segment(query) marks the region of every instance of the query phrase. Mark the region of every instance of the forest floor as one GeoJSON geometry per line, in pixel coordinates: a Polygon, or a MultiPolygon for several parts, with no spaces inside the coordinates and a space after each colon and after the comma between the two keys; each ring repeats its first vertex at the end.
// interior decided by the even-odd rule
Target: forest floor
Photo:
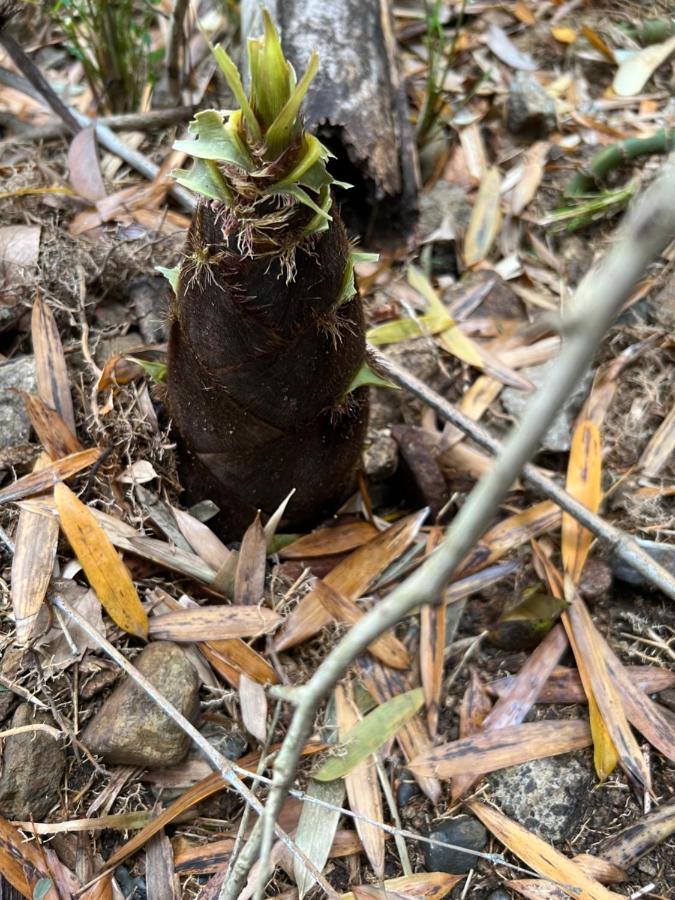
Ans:
{"type": "MultiPolygon", "coordinates": [[[[163,385],[171,288],[155,268],[178,262],[191,218],[170,195],[168,173],[183,162],[171,147],[188,123],[120,130],[120,137],[161,168],[152,183],[99,147],[89,130],[75,141],[58,128],[43,103],[0,81],[0,839],[0,875],[23,895],[38,897],[217,897],[245,808],[237,794],[213,783],[211,768],[184,736],[127,678],[99,641],[68,620],[59,596],[100,635],[140,668],[224,755],[267,776],[293,711],[269,687],[305,683],[349,626],[316,600],[317,584],[328,583],[358,617],[431,553],[491,458],[409,393],[372,387],[371,416],[359,493],[308,536],[277,534],[267,547],[255,522],[241,544],[225,547],[208,527],[213,504],[184,509],[163,385]],[[114,624],[70,535],[84,531],[90,564],[110,574],[109,541],[117,547],[151,628],[149,644],[114,624]],[[222,610],[224,628],[237,570],[235,600],[259,584],[266,635],[211,639],[214,619],[181,619],[185,607],[222,610]],[[306,614],[312,600],[322,613],[314,629],[306,614]],[[62,477],[74,494],[52,491],[62,477]]],[[[585,897],[669,897],[675,865],[675,772],[661,748],[675,737],[674,603],[596,540],[576,584],[595,624],[576,625],[555,600],[552,572],[571,561],[556,506],[517,482],[474,555],[462,567],[444,615],[422,611],[401,621],[384,646],[359,660],[320,715],[295,785],[399,829],[504,858],[452,857],[454,851],[405,837],[406,853],[390,835],[355,833],[353,819],[303,816],[310,802],[290,799],[282,822],[336,890],[354,896],[553,897],[583,870],[585,897]],[[633,734],[633,744],[599,778],[598,744],[562,750],[552,738],[523,757],[531,732],[518,732],[509,755],[494,765],[480,724],[496,705],[500,727],[552,722],[588,720],[588,683],[606,714],[603,748],[611,757],[613,733],[633,734]],[[392,702],[390,719],[420,683],[424,694],[402,727],[386,726],[371,754],[352,770],[352,795],[312,778],[349,722],[392,702]],[[432,745],[459,754],[476,783],[458,798],[452,777],[420,776],[420,760],[432,745]],[[549,882],[524,879],[546,874],[536,859],[537,836],[569,859],[588,854],[549,882]],[[568,634],[615,653],[632,687],[567,644],[568,634]],[[516,677],[527,663],[541,701],[527,701],[516,677]],[[615,836],[633,824],[642,853],[615,836]],[[485,808],[509,817],[499,838],[485,808]],[[649,721],[634,731],[630,695],[649,721]],[[651,779],[651,792],[625,772],[633,766],[651,779]],[[503,692],[519,711],[500,721],[503,692]],[[377,886],[410,873],[418,876],[386,889],[377,886]],[[645,815],[666,809],[658,828],[645,815]]],[[[532,388],[545,384],[561,342],[550,323],[569,303],[582,277],[611,244],[622,213],[664,162],[662,152],[631,157],[635,140],[650,138],[673,123],[674,54],[648,58],[623,95],[611,88],[630,53],[642,46],[631,27],[673,14],[671,3],[475,2],[441,6],[439,26],[454,55],[441,81],[438,123],[421,149],[420,218],[413,242],[356,267],[371,342],[500,439],[520,417],[532,388]],[[617,164],[573,198],[565,191],[599,151],[627,140],[617,164]],[[479,367],[457,358],[447,331],[457,326],[483,359],[479,367]]],[[[599,474],[596,491],[580,495],[604,519],[644,542],[675,578],[674,245],[644,276],[599,350],[592,369],[549,430],[533,462],[571,492],[591,463],[599,474]],[[581,452],[581,436],[600,436],[593,458],[581,452]]],[[[94,98],[55,21],[19,16],[16,33],[53,86],[80,112],[96,114],[94,98]]],[[[413,118],[423,106],[431,63],[422,3],[395,4],[395,29],[413,118]]],[[[224,85],[196,71],[184,98],[204,108],[229,106],[224,85]]],[[[286,858],[277,865],[266,895],[296,897],[297,869],[286,858]]],[[[119,586],[110,607],[124,613],[128,590],[119,586]]],[[[675,49],[672,27],[655,46],[675,49]]],[[[208,30],[232,29],[224,14],[208,30]]]]}

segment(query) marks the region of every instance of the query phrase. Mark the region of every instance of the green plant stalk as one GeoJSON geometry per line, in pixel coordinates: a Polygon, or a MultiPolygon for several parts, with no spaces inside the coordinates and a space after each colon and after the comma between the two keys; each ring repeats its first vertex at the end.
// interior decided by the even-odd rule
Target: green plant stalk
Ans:
{"type": "Polygon", "coordinates": [[[422,147],[427,142],[442,112],[444,83],[454,59],[457,42],[463,25],[466,5],[466,0],[462,1],[451,43],[445,58],[445,62],[441,78],[437,78],[438,57],[443,55],[444,36],[438,15],[440,4],[439,0],[435,0],[433,7],[427,14],[429,55],[426,92],[416,131],[418,146],[422,147]]]}
{"type": "Polygon", "coordinates": [[[292,489],[296,489],[283,528],[294,530],[331,511],[353,490],[367,419],[367,389],[359,375],[365,364],[365,333],[361,301],[354,287],[352,250],[332,197],[334,182],[326,167],[330,155],[318,139],[304,130],[299,112],[318,62],[314,55],[299,80],[286,60],[276,31],[267,12],[263,14],[264,36],[248,41],[250,88],[246,95],[237,68],[222,48],[214,47],[214,55],[240,107],[232,113],[208,110],[198,113],[191,127],[196,141],[178,141],[174,147],[193,156],[193,168],[173,173],[178,182],[201,197],[177,270],[165,272],[177,294],[171,313],[167,378],[168,406],[177,431],[180,477],[190,500],[213,499],[222,510],[216,525],[226,539],[239,538],[259,508],[269,516],[292,489]]]}
{"type": "Polygon", "coordinates": [[[661,130],[647,138],[630,138],[605,148],[593,156],[586,170],[577,173],[565,188],[564,196],[573,197],[589,193],[596,189],[598,181],[604,177],[611,171],[627,162],[640,156],[658,153],[667,153],[675,147],[675,127],[661,130]]]}
{"type": "Polygon", "coordinates": [[[675,34],[675,19],[654,19],[641,22],[622,28],[625,33],[634,38],[640,43],[644,45],[659,43],[668,39],[675,34]]]}

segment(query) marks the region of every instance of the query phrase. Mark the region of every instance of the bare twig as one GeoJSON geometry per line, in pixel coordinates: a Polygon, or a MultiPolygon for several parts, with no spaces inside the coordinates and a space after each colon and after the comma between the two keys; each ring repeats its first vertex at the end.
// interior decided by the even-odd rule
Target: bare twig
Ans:
{"type": "Polygon", "coordinates": [[[301,749],[312,728],[317,708],[352,662],[369,644],[421,603],[440,597],[454,570],[484,532],[495,512],[568,395],[587,369],[602,338],[647,267],[675,237],[675,160],[670,160],[628,216],[624,227],[603,261],[582,280],[562,324],[566,339],[547,384],[534,395],[520,422],[511,433],[492,469],[474,488],[448,530],[444,541],[423,565],[353,626],[325,659],[306,685],[296,688],[297,707],[273,770],[273,786],[266,805],[262,829],[255,829],[232,871],[223,900],[236,900],[256,857],[261,859],[260,884],[266,877],[276,819],[295,774],[301,749]]]}
{"type": "MultiPolygon", "coordinates": [[[[534,465],[527,463],[522,468],[521,477],[540,493],[553,501],[563,510],[568,513],[608,546],[616,554],[653,584],[675,600],[675,579],[665,568],[660,565],[631,537],[587,508],[545,475],[534,465]]],[[[409,391],[429,406],[444,420],[452,423],[470,436],[475,443],[498,457],[504,452],[504,445],[481,426],[469,418],[422,381],[375,348],[369,346],[369,353],[378,370],[394,383],[409,391]]]]}

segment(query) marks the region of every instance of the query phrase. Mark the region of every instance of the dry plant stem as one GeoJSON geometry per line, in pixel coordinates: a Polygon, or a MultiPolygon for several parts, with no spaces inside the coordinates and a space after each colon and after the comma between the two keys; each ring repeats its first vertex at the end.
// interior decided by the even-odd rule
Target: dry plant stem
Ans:
{"type": "MultiPolygon", "coordinates": [[[[142,175],[150,180],[154,180],[159,175],[160,169],[143,154],[127,146],[108,127],[69,107],[63,107],[74,120],[77,126],[76,130],[94,125],[98,141],[106,149],[117,156],[142,175]]],[[[5,69],[0,68],[0,82],[9,86],[50,106],[60,116],[59,109],[55,108],[49,98],[57,97],[52,88],[47,84],[48,91],[44,94],[25,79],[19,77],[5,69]]],[[[175,184],[168,186],[168,191],[188,212],[194,212],[197,207],[196,199],[190,192],[175,184]]]]}
{"type": "MultiPolygon", "coordinates": [[[[237,776],[233,765],[213,747],[205,737],[117,650],[82,616],[59,595],[54,595],[51,601],[54,606],[66,614],[116,662],[162,710],[168,716],[190,737],[225,781],[254,809],[259,816],[263,813],[263,806],[250,789],[245,786],[237,776]]],[[[302,862],[329,896],[336,895],[323,876],[286,833],[275,822],[275,833],[295,858],[302,862]]]]}
{"type": "MultiPolygon", "coordinates": [[[[654,560],[635,540],[585,507],[558,485],[547,477],[535,466],[529,463],[522,466],[521,477],[534,488],[576,519],[634,569],[642,574],[650,583],[659,588],[667,595],[675,600],[675,580],[671,574],[654,560]]],[[[419,379],[373,347],[369,346],[368,353],[378,370],[394,383],[407,390],[428,405],[444,420],[450,422],[462,430],[479,445],[498,457],[503,453],[504,445],[419,379]]]]}
{"type": "Polygon", "coordinates": [[[181,101],[181,83],[182,79],[181,56],[186,44],[183,26],[185,17],[189,4],[189,0],[175,0],[169,26],[166,50],[166,67],[168,92],[171,103],[175,106],[179,105],[181,101]]]}
{"type": "Polygon", "coordinates": [[[258,856],[262,861],[258,890],[258,897],[264,887],[276,819],[295,775],[302,746],[311,732],[318,707],[357,656],[365,651],[368,645],[418,605],[433,598],[439,599],[457,566],[483,534],[499,506],[566,398],[590,365],[600,341],[650,263],[675,239],[675,159],[671,159],[635,206],[602,263],[588,273],[579,286],[563,322],[566,339],[547,384],[534,395],[519,424],[512,431],[489,473],[476,485],[446,533],[444,541],[423,565],[353,626],[323,662],[306,685],[296,688],[296,710],[273,770],[273,785],[263,814],[262,836],[252,835],[232,871],[223,900],[235,900],[258,856]]]}

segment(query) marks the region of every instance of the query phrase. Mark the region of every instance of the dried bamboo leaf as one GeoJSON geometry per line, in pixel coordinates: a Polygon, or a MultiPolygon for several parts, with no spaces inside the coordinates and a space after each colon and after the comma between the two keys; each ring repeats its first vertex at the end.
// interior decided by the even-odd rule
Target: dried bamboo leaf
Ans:
{"type": "Polygon", "coordinates": [[[149,623],[149,636],[156,640],[171,640],[181,642],[206,641],[220,641],[240,637],[253,637],[272,631],[281,620],[279,615],[265,607],[251,606],[213,606],[192,608],[153,617],[149,623]]]}
{"type": "Polygon", "coordinates": [[[24,405],[32,426],[36,433],[44,449],[53,460],[75,453],[80,452],[84,449],[64,419],[44,402],[39,396],[26,393],[21,393],[24,405]]]}
{"type": "Polygon", "coordinates": [[[464,243],[464,261],[467,269],[486,258],[498,233],[501,222],[500,197],[501,177],[498,168],[494,167],[487,170],[483,175],[476,200],[472,211],[464,243]]]}
{"type": "Polygon", "coordinates": [[[589,746],[592,741],[587,721],[577,720],[542,721],[511,726],[489,731],[483,731],[462,739],[438,746],[410,761],[409,769],[445,780],[462,776],[468,771],[478,775],[537,759],[546,758],[589,746]]]}
{"type": "Polygon", "coordinates": [[[170,840],[163,832],[160,832],[149,841],[146,849],[145,868],[145,878],[147,889],[147,895],[152,898],[162,898],[162,900],[181,900],[180,883],[175,868],[173,849],[170,840]]]}
{"type": "Polygon", "coordinates": [[[567,626],[574,637],[573,650],[579,667],[579,659],[583,659],[583,664],[587,670],[592,693],[605,726],[622,765],[631,778],[649,790],[650,774],[638,744],[628,722],[621,700],[614,683],[608,671],[602,645],[598,639],[598,635],[584,602],[574,590],[567,578],[565,584],[567,597],[571,600],[571,604],[564,617],[567,626]]]}
{"type": "MultiPolygon", "coordinates": [[[[345,776],[345,784],[350,807],[353,812],[378,822],[383,822],[383,814],[382,801],[375,759],[371,757],[364,760],[345,776]]],[[[357,819],[355,825],[363,846],[364,851],[377,878],[381,880],[384,876],[385,850],[385,834],[383,830],[365,821],[357,819]]],[[[335,711],[339,737],[342,744],[346,741],[350,732],[361,719],[350,689],[349,695],[343,686],[338,685],[335,690],[335,711]]]]}
{"type": "Polygon", "coordinates": [[[465,738],[479,731],[492,708],[492,704],[486,687],[481,680],[476,668],[471,666],[469,683],[466,688],[461,701],[459,715],[459,739],[465,738]]]}
{"type": "MultiPolygon", "coordinates": [[[[567,643],[563,629],[557,625],[547,636],[529,657],[514,680],[511,692],[500,699],[485,718],[480,729],[481,734],[493,732],[502,733],[500,729],[516,726],[523,722],[540,691],[567,648],[567,643]]],[[[452,789],[452,796],[455,801],[469,790],[476,780],[475,775],[459,773],[453,780],[452,789]]],[[[467,772],[473,771],[468,767],[467,772]]]]}
{"type": "Polygon", "coordinates": [[[19,500],[32,495],[46,492],[59,482],[68,479],[97,461],[102,453],[98,448],[92,448],[64,457],[37,471],[32,472],[9,485],[0,491],[0,503],[19,500]]]}
{"type": "Polygon", "coordinates": [[[54,886],[51,874],[45,865],[45,859],[39,844],[27,841],[14,825],[0,816],[0,873],[19,893],[28,898],[33,898],[35,889],[38,883],[44,880],[52,884],[43,896],[45,900],[59,900],[59,894],[54,886]]]}
{"type": "Polygon", "coordinates": [[[649,79],[657,68],[664,63],[675,50],[675,35],[664,42],[646,47],[624,60],[620,65],[615,75],[612,87],[617,95],[624,97],[634,96],[640,93],[649,79]]]}
{"type": "Polygon", "coordinates": [[[436,606],[424,605],[420,613],[420,646],[423,650],[420,654],[420,674],[427,712],[427,723],[430,736],[435,739],[437,733],[440,701],[443,681],[446,628],[446,605],[442,603],[436,606]]]}
{"type": "Polygon", "coordinates": [[[63,349],[55,319],[50,309],[38,295],[33,304],[31,319],[31,332],[36,368],[37,387],[39,397],[62,417],[72,434],[76,435],[75,420],[69,381],[63,349]]]}
{"type": "Polygon", "coordinates": [[[234,602],[241,605],[250,605],[260,603],[264,594],[267,547],[267,540],[258,513],[254,521],[245,532],[240,548],[235,577],[234,602]]]}
{"type": "Polygon", "coordinates": [[[675,801],[661,806],[639,820],[623,829],[618,833],[603,841],[598,851],[600,856],[622,870],[629,870],[644,856],[675,833],[675,801]]]}
{"type": "MultiPolygon", "coordinates": [[[[58,544],[59,528],[58,521],[27,510],[21,510],[15,536],[15,550],[12,561],[11,578],[11,595],[16,631],[16,639],[18,643],[26,643],[33,635],[33,631],[39,611],[44,601],[54,569],[58,544]]],[[[34,471],[49,464],[49,459],[44,452],[35,463],[34,471]]]]}
{"type": "Polygon", "coordinates": [[[387,880],[382,883],[381,888],[370,885],[362,885],[363,889],[375,889],[381,893],[375,894],[365,894],[357,887],[353,891],[340,895],[340,900],[359,900],[363,897],[383,898],[381,900],[403,900],[408,897],[415,898],[419,897],[428,900],[442,900],[464,876],[438,872],[424,872],[387,880]]]}
{"type": "Polygon", "coordinates": [[[514,188],[511,197],[511,211],[513,215],[520,215],[534,198],[541,182],[550,145],[547,141],[539,141],[531,145],[524,154],[524,170],[522,176],[514,188]]]}
{"type": "Polygon", "coordinates": [[[283,559],[301,559],[341,554],[356,549],[371,540],[380,533],[370,522],[356,521],[345,524],[328,527],[323,527],[299,538],[279,551],[279,556],[283,559]]]}
{"type": "MultiPolygon", "coordinates": [[[[545,704],[562,704],[585,703],[587,699],[578,672],[570,668],[557,666],[535,702],[545,704]]],[[[657,693],[675,686],[675,672],[655,666],[624,666],[627,676],[637,689],[647,694],[657,693]]],[[[515,677],[510,675],[487,684],[487,689],[499,697],[512,685],[515,677]]]]}
{"type": "Polygon", "coordinates": [[[208,526],[187,512],[174,507],[172,510],[180,531],[194,552],[204,560],[210,568],[217,572],[227,561],[232,553],[208,526]]]}
{"type": "Polygon", "coordinates": [[[345,776],[370,755],[375,752],[388,740],[393,737],[423,705],[424,699],[422,690],[418,688],[396,696],[377,707],[354,726],[344,739],[343,752],[340,756],[335,756],[326,760],[314,775],[316,781],[331,781],[345,776]]]}
{"type": "Polygon", "coordinates": [[[609,884],[622,883],[628,879],[627,873],[613,863],[599,857],[584,853],[578,854],[573,858],[575,863],[591,878],[603,884],[609,884]]]}
{"type": "MultiPolygon", "coordinates": [[[[405,518],[354,551],[325,576],[324,582],[348,599],[356,601],[379,575],[408,548],[417,535],[427,513],[423,511],[405,518]]],[[[283,628],[275,643],[277,651],[286,650],[310,638],[330,621],[330,617],[314,591],[306,595],[287,619],[283,628]]]]}
{"type": "MultiPolygon", "coordinates": [[[[318,871],[322,871],[328,858],[338,826],[340,812],[314,803],[304,802],[302,811],[295,836],[296,845],[302,850],[318,871]]],[[[306,792],[309,796],[320,799],[337,807],[342,807],[345,791],[344,783],[340,780],[324,784],[311,779],[306,792]]],[[[301,860],[293,858],[293,871],[298,891],[299,900],[312,888],[315,882],[314,876],[306,869],[301,860]]]]}
{"type": "MultiPolygon", "coordinates": [[[[354,602],[344,597],[323,580],[317,578],[313,591],[332,618],[338,622],[354,625],[363,617],[364,613],[354,602]]],[[[368,649],[373,655],[385,664],[394,668],[407,669],[411,664],[410,656],[404,645],[390,632],[386,632],[370,645],[368,649]]]]}
{"type": "Polygon", "coordinates": [[[148,620],[128,570],[90,511],[64,483],[58,483],[53,491],[62,529],[78,559],[90,584],[107,613],[120,628],[139,637],[148,637],[148,620]]]}
{"type": "MultiPolygon", "coordinates": [[[[569,494],[593,512],[598,511],[602,494],[601,480],[602,472],[602,450],[599,430],[591,420],[584,420],[576,426],[572,440],[567,474],[566,489],[569,494]]],[[[585,564],[593,537],[590,531],[579,524],[576,519],[564,512],[562,518],[562,556],[564,572],[568,573],[574,583],[578,582],[585,564]]]]}
{"type": "Polygon", "coordinates": [[[473,799],[467,803],[468,807],[495,837],[524,862],[541,875],[552,880],[568,895],[581,900],[615,900],[618,896],[587,876],[580,867],[545,842],[505,816],[497,810],[473,799]]]}
{"type": "Polygon", "coordinates": [[[242,673],[239,685],[239,698],[243,725],[247,731],[263,744],[267,735],[267,699],[265,691],[262,685],[242,673]]]}
{"type": "Polygon", "coordinates": [[[552,882],[544,879],[518,879],[514,880],[508,880],[503,883],[507,886],[528,900],[565,900],[569,896],[563,889],[552,882]]]}
{"type": "Polygon", "coordinates": [[[642,472],[649,477],[657,477],[672,457],[675,446],[675,405],[674,403],[669,412],[661,423],[656,431],[650,439],[638,462],[638,470],[642,472]]]}

